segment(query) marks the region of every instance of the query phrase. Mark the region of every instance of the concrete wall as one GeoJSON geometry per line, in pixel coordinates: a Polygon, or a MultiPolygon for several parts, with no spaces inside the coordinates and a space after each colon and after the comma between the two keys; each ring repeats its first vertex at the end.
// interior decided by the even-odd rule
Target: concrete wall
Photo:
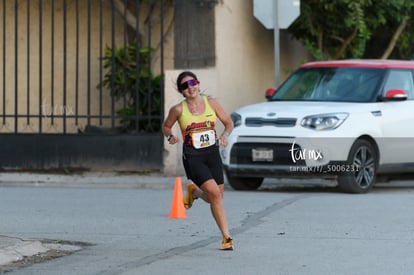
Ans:
{"type": "MultiPolygon", "coordinates": [[[[215,7],[216,57],[216,67],[198,70],[193,70],[201,81],[200,86],[203,93],[215,97],[229,114],[238,108],[245,105],[260,102],[265,100],[264,94],[266,89],[274,86],[274,43],[273,30],[266,30],[253,15],[253,0],[223,0],[215,7]]],[[[290,39],[286,32],[282,30],[280,34],[281,76],[282,81],[308,57],[306,52],[298,42],[290,39]]],[[[184,173],[181,163],[181,144],[172,146],[165,142],[164,149],[164,172],[169,175],[183,175],[184,173]]],[[[176,77],[182,71],[166,70],[165,96],[166,100],[165,111],[166,116],[170,107],[182,100],[182,96],[176,91],[175,84],[176,77]]],[[[180,135],[178,127],[174,128],[174,134],[180,135]]],[[[222,126],[219,124],[218,131],[222,132],[222,126]]]]}

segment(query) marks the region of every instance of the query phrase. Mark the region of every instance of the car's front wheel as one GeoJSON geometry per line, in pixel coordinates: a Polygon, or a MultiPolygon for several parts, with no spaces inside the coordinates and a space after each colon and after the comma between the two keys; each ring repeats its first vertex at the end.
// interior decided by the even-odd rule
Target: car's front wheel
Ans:
{"type": "Polygon", "coordinates": [[[347,171],[343,173],[338,176],[338,184],[342,191],[349,193],[365,193],[369,191],[375,183],[377,170],[378,158],[377,154],[373,146],[369,141],[365,140],[357,140],[352,146],[348,156],[347,163],[347,171]]]}
{"type": "Polygon", "coordinates": [[[234,177],[232,176],[228,173],[226,173],[227,179],[232,188],[236,190],[254,190],[258,189],[261,185],[263,181],[263,177],[258,178],[248,177],[234,177]]]}

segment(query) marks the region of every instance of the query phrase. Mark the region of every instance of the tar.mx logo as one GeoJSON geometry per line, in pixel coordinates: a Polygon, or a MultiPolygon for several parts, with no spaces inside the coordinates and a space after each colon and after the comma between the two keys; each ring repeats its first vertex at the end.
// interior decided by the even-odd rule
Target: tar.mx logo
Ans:
{"type": "Polygon", "coordinates": [[[42,111],[42,115],[45,117],[57,116],[66,115],[74,115],[74,112],[73,107],[65,105],[59,105],[55,104],[53,105],[49,104],[48,105],[46,101],[45,103],[41,105],[42,111]]]}
{"type": "Polygon", "coordinates": [[[302,149],[298,147],[295,147],[295,141],[294,141],[290,150],[291,156],[293,163],[296,163],[296,161],[303,160],[319,160],[323,159],[322,152],[319,150],[311,149],[313,150],[302,149]]]}

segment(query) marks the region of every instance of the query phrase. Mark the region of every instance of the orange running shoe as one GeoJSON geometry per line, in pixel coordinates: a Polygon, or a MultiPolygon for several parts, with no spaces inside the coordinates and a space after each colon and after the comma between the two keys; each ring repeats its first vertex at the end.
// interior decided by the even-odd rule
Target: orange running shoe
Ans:
{"type": "Polygon", "coordinates": [[[233,250],[233,239],[229,237],[228,238],[224,238],[222,241],[221,248],[221,250],[233,250]]]}
{"type": "Polygon", "coordinates": [[[194,201],[193,192],[197,188],[195,184],[190,182],[187,185],[187,193],[184,197],[183,200],[184,206],[186,209],[190,209],[191,208],[194,201]]]}

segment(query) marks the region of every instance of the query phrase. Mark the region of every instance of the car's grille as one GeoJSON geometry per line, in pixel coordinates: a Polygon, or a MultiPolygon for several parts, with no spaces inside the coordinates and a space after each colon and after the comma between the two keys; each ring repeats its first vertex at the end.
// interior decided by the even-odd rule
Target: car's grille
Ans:
{"type": "MultiPolygon", "coordinates": [[[[295,158],[295,163],[293,162],[291,152],[292,148],[292,144],[286,143],[235,143],[231,149],[230,164],[253,164],[258,165],[262,164],[267,165],[291,165],[295,166],[302,165],[306,165],[305,160],[296,160],[295,158]],[[273,161],[253,161],[252,152],[253,149],[259,149],[257,148],[265,149],[269,150],[269,149],[273,150],[273,161]]],[[[296,144],[294,144],[294,151],[299,151],[302,149],[296,144]]]]}
{"type": "Polygon", "coordinates": [[[245,119],[245,122],[246,126],[251,127],[269,126],[286,127],[294,127],[296,124],[297,119],[295,118],[272,118],[272,119],[257,117],[249,117],[245,119]]]}

